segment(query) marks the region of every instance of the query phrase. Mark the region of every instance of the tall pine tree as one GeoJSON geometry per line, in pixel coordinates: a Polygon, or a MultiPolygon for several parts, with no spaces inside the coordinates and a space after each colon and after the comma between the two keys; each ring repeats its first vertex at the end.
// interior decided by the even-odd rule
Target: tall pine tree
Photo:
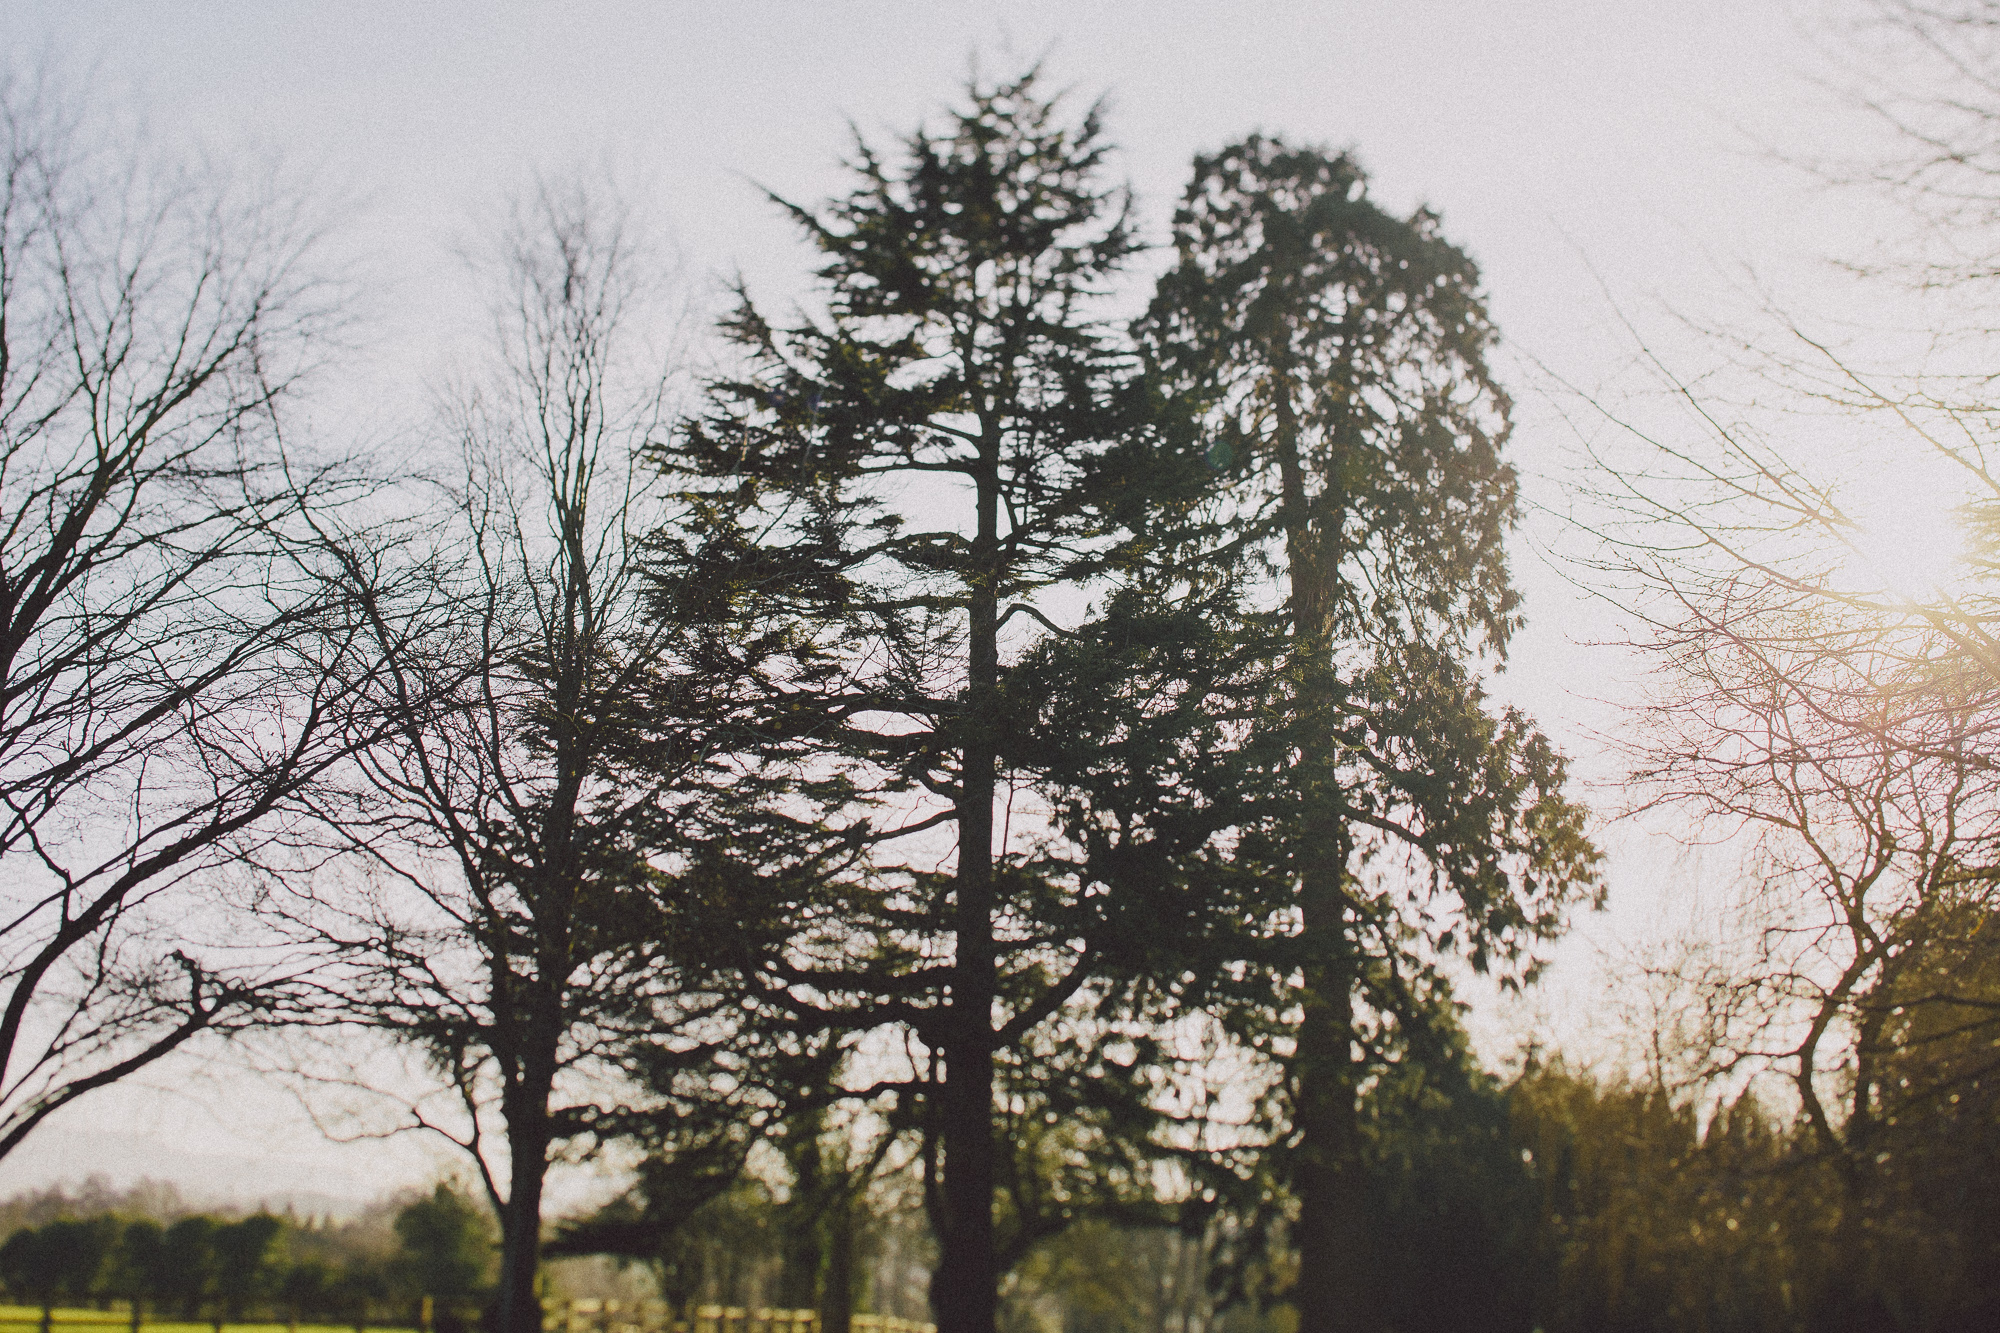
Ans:
{"type": "Polygon", "coordinates": [[[715,385],[710,413],[680,443],[734,497],[752,496],[770,516],[768,542],[818,554],[854,658],[847,688],[802,692],[782,705],[816,717],[824,764],[848,774],[856,797],[846,816],[858,866],[838,894],[803,913],[798,947],[768,969],[771,986],[815,999],[824,1021],[857,1029],[897,1024],[915,1039],[897,1113],[925,1134],[930,1214],[942,1247],[931,1298],[944,1333],[991,1333],[1001,1270],[1025,1239],[1066,1215],[1014,1182],[1016,1159],[995,1118],[1062,1115],[1076,1104],[1048,1080],[1065,1077],[1136,1089],[1134,1063],[1050,1038],[1046,1024],[1102,973],[1115,896],[1082,849],[1060,837],[1029,755],[1046,710],[1013,676],[1041,640],[1068,635],[1087,587],[1121,559],[1129,536],[1110,510],[1118,443],[1140,428],[1129,340],[1100,313],[1099,300],[1135,247],[1125,192],[1105,179],[1106,148],[1095,109],[1072,121],[1038,91],[1033,74],[972,93],[939,131],[914,134],[892,155],[858,147],[853,191],[817,209],[785,205],[822,254],[823,315],[777,328],[746,299],[725,328],[745,360],[741,377],[715,385]]]}

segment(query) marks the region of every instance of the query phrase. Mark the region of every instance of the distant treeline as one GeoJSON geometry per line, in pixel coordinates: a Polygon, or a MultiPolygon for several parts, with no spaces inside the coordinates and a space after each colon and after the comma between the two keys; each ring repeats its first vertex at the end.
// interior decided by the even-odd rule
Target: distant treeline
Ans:
{"type": "Polygon", "coordinates": [[[0,1282],[15,1301],[41,1307],[122,1304],[141,1316],[225,1324],[253,1318],[346,1323],[360,1328],[385,1318],[411,1323],[424,1297],[432,1298],[436,1328],[460,1327],[475,1310],[490,1281],[493,1258],[492,1227],[487,1209],[441,1183],[430,1194],[372,1210],[353,1221],[339,1223],[260,1211],[237,1217],[179,1211],[172,1191],[142,1187],[124,1198],[125,1208],[77,1209],[76,1202],[104,1204],[106,1191],[87,1188],[81,1201],[58,1191],[0,1204],[0,1220],[14,1222],[0,1246],[0,1282]]]}
{"type": "MultiPolygon", "coordinates": [[[[1383,1276],[1386,1328],[1409,1330],[1540,1329],[1547,1333],[1618,1333],[1663,1330],[1840,1330],[1850,1333],[1947,1326],[1950,1311],[1992,1309],[2000,1298],[2000,1125],[1988,1092],[1977,1106],[1962,1086],[1933,1113],[1902,1116],[1865,1178],[1846,1180],[1849,1164],[1817,1150],[1809,1124],[1747,1094],[1706,1109],[1658,1084],[1603,1078],[1551,1061],[1501,1081],[1472,1072],[1455,1082],[1431,1072],[1384,1079],[1366,1099],[1367,1190],[1381,1254],[1398,1257],[1383,1276]]],[[[1275,1215],[1261,1228],[1220,1219],[1201,1235],[1084,1222],[1036,1250],[1019,1269],[1003,1307],[1003,1327],[1081,1333],[1283,1333],[1293,1327],[1290,1220],[1275,1215]]]]}
{"type": "MultiPolygon", "coordinates": [[[[1381,1079],[1364,1099],[1370,1208],[1383,1254],[1409,1256],[1383,1283],[1396,1329],[1539,1327],[1550,1333],[1698,1328],[1870,1330],[1924,1325],[1945,1310],[1990,1308],[2000,1289],[2000,1127],[1983,1079],[1959,1084],[1932,1109],[1905,1105],[1865,1180],[1844,1180],[1848,1165],[1817,1150],[1808,1125],[1747,1093],[1704,1109],[1663,1084],[1601,1078],[1554,1060],[1501,1079],[1482,1072],[1462,1049],[1457,1061],[1381,1079]]],[[[231,1217],[189,1212],[171,1189],[146,1185],[121,1194],[91,1186],[0,1201],[0,1280],[15,1300],[34,1305],[137,1304],[148,1317],[233,1323],[250,1317],[328,1323],[414,1323],[422,1297],[432,1296],[437,1328],[465,1327],[490,1296],[495,1234],[486,1208],[448,1187],[380,1203],[342,1223],[261,1212],[231,1217]]],[[[1290,1220],[1278,1213],[1266,1219],[1217,1217],[1201,1231],[1083,1221],[1035,1249],[1017,1269],[1001,1306],[1004,1328],[1045,1333],[1282,1333],[1290,1324],[1290,1220]]],[[[642,1286],[683,1300],[755,1307],[796,1291],[828,1257],[810,1241],[823,1226],[797,1184],[748,1179],[694,1214],[677,1242],[638,1268],[642,1286]]],[[[856,1308],[919,1315],[934,1254],[914,1213],[877,1194],[853,1218],[856,1308]]]]}
{"type": "MultiPolygon", "coordinates": [[[[1530,1205],[1513,1211],[1528,1232],[1509,1247],[1536,1282],[1535,1323],[1550,1333],[1649,1329],[1840,1329],[1853,1331],[1948,1327],[1954,1312],[2000,1309],[2000,1132],[1989,1078],[1957,1085],[1927,1111],[1912,1099],[1884,1130],[1876,1156],[1863,1167],[1824,1151],[1805,1116],[1778,1114],[1749,1091],[1702,1114],[1698,1105],[1655,1084],[1606,1083],[1557,1066],[1528,1071],[1510,1090],[1507,1115],[1530,1205]]],[[[1414,1232],[1405,1253],[1449,1254],[1448,1246],[1424,1246],[1414,1232]]],[[[1437,1213],[1448,1236],[1449,1203],[1437,1213]]]]}

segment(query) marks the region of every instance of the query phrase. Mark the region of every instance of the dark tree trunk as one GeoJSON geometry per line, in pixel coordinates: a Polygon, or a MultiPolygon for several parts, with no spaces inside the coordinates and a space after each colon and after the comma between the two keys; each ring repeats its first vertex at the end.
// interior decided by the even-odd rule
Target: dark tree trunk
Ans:
{"type": "Polygon", "coordinates": [[[505,1099],[509,1154],[509,1192],[501,1210],[502,1250],[496,1297],[496,1333],[541,1333],[543,1315],[536,1286],[539,1264],[542,1199],[552,1137],[549,1110],[553,1081],[553,1050],[547,1060],[538,1060],[505,1099]]]}
{"type": "MultiPolygon", "coordinates": [[[[947,1077],[942,1091],[943,1193],[946,1216],[942,1230],[940,1263],[931,1283],[931,1301],[940,1333],[993,1333],[997,1314],[997,1274],[994,1258],[993,1198],[996,1177],[991,1112],[991,1092],[994,1064],[989,1023],[970,1024],[960,1021],[955,1045],[947,1052],[947,1077]]],[[[976,996],[977,977],[967,987],[967,1001],[976,996]]]]}
{"type": "Polygon", "coordinates": [[[1309,806],[1297,832],[1305,961],[1300,1023],[1291,1073],[1299,1147],[1293,1176],[1301,1207],[1297,1237],[1300,1270],[1293,1294],[1301,1333],[1351,1333],[1372,1327],[1370,1225],[1361,1151],[1353,1004],[1359,974],[1346,901],[1349,847],[1341,796],[1341,778],[1330,746],[1341,688],[1333,663],[1336,582],[1340,577],[1343,500],[1331,479],[1321,496],[1308,496],[1290,373],[1279,356],[1276,441],[1286,533],[1294,655],[1299,672],[1306,730],[1300,741],[1302,793],[1309,806]]]}
{"type": "Polygon", "coordinates": [[[1353,1052],[1354,967],[1340,883],[1325,867],[1307,876],[1304,925],[1311,959],[1307,966],[1293,1075],[1296,1126],[1301,1136],[1294,1176],[1301,1206],[1298,1228],[1299,1276],[1293,1293],[1301,1333],[1347,1333],[1372,1328],[1370,1231],[1357,1106],[1358,1069],[1353,1052]]]}
{"type": "Polygon", "coordinates": [[[777,1306],[790,1310],[814,1306],[828,1218],[824,1210],[825,1191],[817,1177],[817,1144],[814,1153],[796,1165],[793,1197],[782,1217],[780,1265],[775,1292],[777,1306]]]}
{"type": "Polygon", "coordinates": [[[823,1233],[825,1248],[819,1293],[819,1333],[851,1333],[851,1317],[856,1303],[854,1262],[856,1245],[855,1218],[861,1200],[844,1191],[828,1213],[823,1233]]]}
{"type": "Polygon", "coordinates": [[[992,1107],[995,1068],[993,1014],[997,985],[994,903],[993,811],[996,785],[995,712],[998,703],[997,590],[991,580],[999,562],[997,451],[989,446],[986,469],[978,479],[978,531],[973,552],[975,574],[969,610],[967,717],[958,802],[955,932],[955,957],[940,1118],[943,1145],[941,1259],[931,1285],[931,1301],[940,1333],[995,1333],[998,1284],[993,1216],[996,1170],[992,1107]]]}

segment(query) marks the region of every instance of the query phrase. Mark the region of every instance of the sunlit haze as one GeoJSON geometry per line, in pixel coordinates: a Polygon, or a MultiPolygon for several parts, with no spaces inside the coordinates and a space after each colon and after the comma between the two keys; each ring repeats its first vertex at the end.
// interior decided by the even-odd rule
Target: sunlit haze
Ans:
{"type": "MultiPolygon", "coordinates": [[[[813,255],[762,191],[809,202],[837,190],[852,131],[888,143],[959,94],[970,68],[1006,73],[1037,59],[1080,102],[1101,96],[1150,241],[1161,241],[1192,156],[1256,129],[1356,151],[1385,206],[1402,214],[1427,203],[1478,262],[1503,339],[1501,366],[1519,407],[1510,456],[1521,471],[1528,516],[1511,550],[1527,622],[1493,691],[1535,717],[1572,757],[1580,796],[1609,810],[1628,760],[1606,743],[1626,718],[1639,670],[1619,651],[1616,619],[1560,559],[1567,523],[1593,479],[1579,436],[1599,429],[1571,398],[1649,388],[1640,344],[1670,362],[1704,356],[1683,314],[1751,310],[1772,290],[1801,311],[1841,307],[1844,278],[1824,262],[1876,228],[1867,205],[1835,205],[1793,162],[1838,150],[1857,120],[1830,91],[1817,6],[1694,0],[1678,5],[1584,4],[1569,0],[1288,3],[776,3],[269,3],[253,0],[0,0],[0,45],[48,59],[158,141],[276,163],[340,202],[330,240],[361,292],[352,352],[333,348],[304,429],[392,454],[424,448],[410,427],[484,321],[454,255],[535,174],[585,163],[619,182],[663,249],[679,254],[697,329],[739,275],[772,311],[806,298],[813,255]]],[[[164,1065],[64,1112],[0,1167],[0,1190],[102,1171],[174,1179],[195,1195],[356,1197],[431,1177],[453,1159],[422,1138],[326,1147],[287,1095],[224,1063],[164,1065]]],[[[1544,1045],[1587,1030],[1601,999],[1603,953],[1671,934],[1713,898],[1672,838],[1628,826],[1610,832],[1609,911],[1580,920],[1544,987],[1509,1002],[1474,985],[1473,1035],[1495,1061],[1511,1057],[1528,1022],[1544,1045]]],[[[1935,492],[1871,476],[1840,495],[1854,522],[1851,574],[1917,599],[1951,577],[1961,540],[1935,492]]],[[[599,1189],[586,1170],[562,1178],[551,1208],[599,1189]]]]}
{"type": "Polygon", "coordinates": [[[1854,525],[1843,533],[1852,550],[1844,571],[1851,586],[1864,593],[1882,589],[1901,600],[1920,603],[1940,597],[1964,567],[1965,537],[1957,511],[1963,495],[1943,486],[1928,488],[1912,485],[1892,471],[1855,488],[1846,501],[1846,515],[1854,525]]]}

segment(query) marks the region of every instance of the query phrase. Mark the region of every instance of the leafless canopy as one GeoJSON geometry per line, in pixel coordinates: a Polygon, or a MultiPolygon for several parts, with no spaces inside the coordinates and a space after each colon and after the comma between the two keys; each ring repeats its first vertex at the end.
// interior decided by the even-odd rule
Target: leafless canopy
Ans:
{"type": "Polygon", "coordinates": [[[559,1156],[623,1134],[645,1143],[657,1123],[682,1124],[680,1093],[725,1107],[702,1146],[734,1168],[765,1105],[726,1048],[743,1012],[704,980],[745,958],[760,923],[734,883],[702,862],[705,848],[727,842],[733,865],[748,866],[770,810],[760,806],[758,706],[768,672],[784,673],[797,645],[742,611],[756,578],[729,565],[736,542],[720,509],[685,497],[648,456],[669,430],[675,377],[664,279],[619,205],[581,185],[546,185],[518,205],[485,271],[496,317],[488,355],[444,394],[425,501],[442,615],[427,625],[385,615],[375,627],[382,714],[400,720],[385,742],[360,753],[348,788],[307,803],[342,867],[317,878],[290,873],[279,905],[300,942],[344,959],[343,1014],[418,1051],[434,1082],[402,1100],[394,1127],[441,1134],[466,1152],[503,1224],[500,1327],[538,1328],[535,1290],[545,1173],[559,1156]]]}
{"type": "MultiPolygon", "coordinates": [[[[1888,1068],[1909,1069],[1899,1036],[1910,1013],[1946,1010],[1989,1029],[1996,1014],[1971,1015],[1950,985],[1920,985],[1940,949],[1958,948],[1966,913],[1991,915],[2000,842],[2000,641],[1995,641],[1994,522],[2000,499],[1985,411],[1941,398],[1919,381],[1872,375],[1792,325],[1753,349],[1758,388],[1792,410],[1740,413],[1654,366],[1684,411],[1660,426],[1598,404],[1613,429],[1592,460],[1601,539],[1591,573],[1617,595],[1652,676],[1653,694],[1630,737],[1639,799],[1687,814],[1747,854],[1726,963],[1683,978],[1704,1011],[1697,1076],[1781,1070],[1823,1147],[1858,1162],[1872,1154],[1877,1130],[1896,1121],[1888,1068]],[[1870,528],[1870,494],[1921,468],[1941,478],[1927,530],[1964,529],[1960,561],[1916,578],[1870,528]]],[[[1950,1077],[1977,1080],[1988,1068],[1961,1062],[1950,1077]]]]}
{"type": "Polygon", "coordinates": [[[363,546],[338,520],[355,490],[339,468],[306,469],[288,456],[278,414],[338,313],[335,293],[306,266],[312,239],[293,200],[111,151],[46,79],[12,76],[0,88],[0,859],[7,873],[0,933],[0,1155],[75,1097],[126,1076],[201,1032],[265,1020],[291,990],[293,961],[198,945],[216,923],[213,895],[189,894],[188,884],[249,841],[269,835],[276,805],[350,752],[367,663],[353,652],[354,607],[336,572],[354,563],[363,546]]]}

